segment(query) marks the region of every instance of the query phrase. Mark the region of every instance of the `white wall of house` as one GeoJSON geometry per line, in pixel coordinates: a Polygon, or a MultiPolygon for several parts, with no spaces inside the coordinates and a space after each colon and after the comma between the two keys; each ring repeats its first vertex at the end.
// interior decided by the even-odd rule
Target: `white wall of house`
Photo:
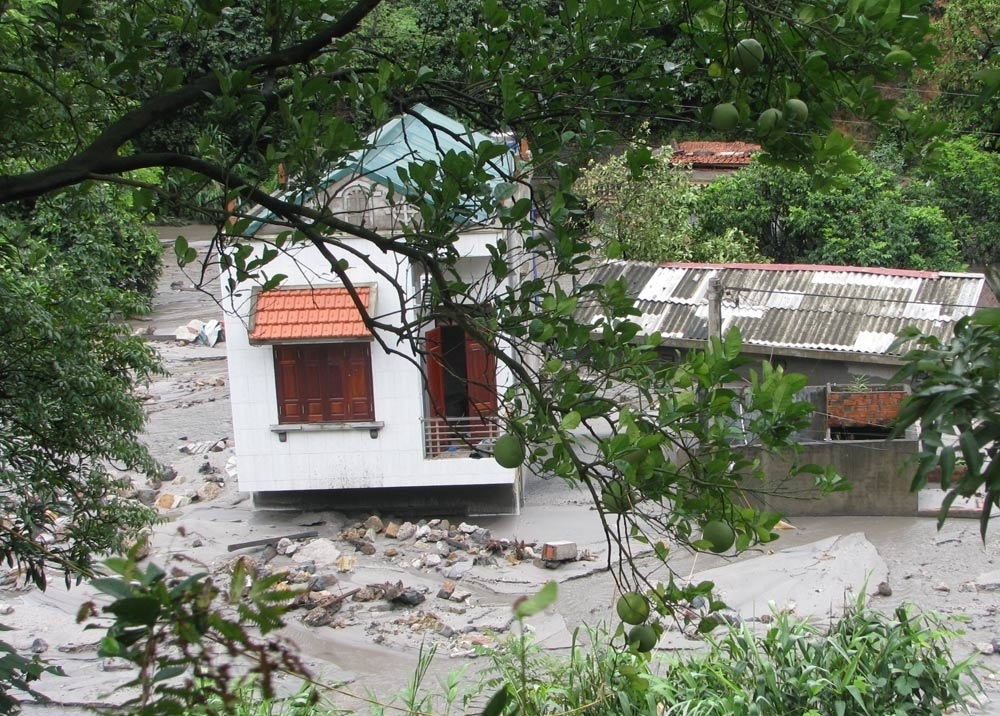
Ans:
{"type": "MultiPolygon", "coordinates": [[[[375,340],[371,346],[372,374],[376,428],[338,423],[279,425],[272,345],[251,345],[248,338],[252,284],[244,284],[231,296],[227,296],[226,334],[235,444],[238,457],[240,490],[251,492],[475,485],[515,485],[517,472],[500,467],[492,458],[471,459],[468,450],[458,451],[459,457],[425,458],[422,417],[426,414],[426,397],[419,369],[403,357],[386,353],[375,340]]],[[[286,273],[285,287],[325,286],[336,282],[318,251],[310,246],[297,249],[293,256],[283,255],[267,267],[268,274],[286,273]]],[[[395,286],[357,259],[348,257],[350,278],[355,285],[375,284],[374,316],[397,316],[400,308],[395,286]]],[[[370,250],[371,245],[356,239],[345,239],[380,263],[402,286],[412,289],[418,283],[408,264],[370,250]]],[[[483,277],[485,244],[498,235],[496,231],[462,239],[463,264],[472,275],[483,277]]],[[[501,393],[511,380],[508,372],[498,369],[498,388],[501,393]]],[[[410,356],[408,347],[389,335],[386,342],[410,356]]]]}

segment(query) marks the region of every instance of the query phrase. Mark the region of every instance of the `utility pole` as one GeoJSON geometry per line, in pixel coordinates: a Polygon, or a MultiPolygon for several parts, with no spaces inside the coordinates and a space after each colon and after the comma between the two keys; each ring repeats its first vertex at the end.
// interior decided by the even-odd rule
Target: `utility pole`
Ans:
{"type": "Polygon", "coordinates": [[[708,350],[712,349],[711,339],[714,337],[721,339],[722,320],[721,313],[721,307],[723,292],[721,281],[718,276],[709,277],[707,294],[708,308],[708,350]]]}

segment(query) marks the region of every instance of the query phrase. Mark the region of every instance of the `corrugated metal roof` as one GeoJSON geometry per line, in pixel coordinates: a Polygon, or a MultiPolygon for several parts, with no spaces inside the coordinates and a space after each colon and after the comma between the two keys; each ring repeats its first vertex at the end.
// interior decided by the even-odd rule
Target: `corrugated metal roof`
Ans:
{"type": "MultiPolygon", "coordinates": [[[[634,319],[647,334],[658,330],[665,340],[706,340],[708,333],[707,291],[710,277],[719,276],[723,290],[722,328],[738,327],[746,345],[765,347],[887,355],[888,348],[902,330],[910,325],[944,340],[951,335],[955,321],[974,311],[985,285],[984,275],[834,266],[749,264],[653,264],[612,260],[593,269],[584,280],[604,284],[623,278],[642,315],[634,319]]],[[[592,323],[600,314],[599,307],[582,305],[577,318],[592,323]]]]}
{"type": "MultiPolygon", "coordinates": [[[[455,120],[422,104],[416,104],[405,114],[394,118],[367,136],[365,148],[351,154],[342,165],[330,171],[313,187],[306,191],[291,191],[278,193],[279,198],[299,204],[305,203],[327,188],[348,177],[364,177],[375,183],[390,187],[395,191],[405,191],[406,187],[399,174],[400,170],[406,170],[411,163],[439,162],[447,153],[469,154],[483,142],[498,143],[498,139],[469,129],[455,120]]],[[[492,160],[485,168],[495,181],[510,180],[514,172],[514,154],[510,152],[492,160]]],[[[248,227],[247,233],[253,235],[274,214],[261,207],[250,213],[259,219],[248,227]]]]}
{"type": "MultiPolygon", "coordinates": [[[[345,287],[327,288],[278,289],[261,292],[257,297],[253,318],[253,327],[249,334],[250,342],[266,342],[327,339],[370,338],[371,336],[353,299],[345,287]]],[[[366,310],[371,308],[372,289],[366,285],[354,288],[366,310]]]]}

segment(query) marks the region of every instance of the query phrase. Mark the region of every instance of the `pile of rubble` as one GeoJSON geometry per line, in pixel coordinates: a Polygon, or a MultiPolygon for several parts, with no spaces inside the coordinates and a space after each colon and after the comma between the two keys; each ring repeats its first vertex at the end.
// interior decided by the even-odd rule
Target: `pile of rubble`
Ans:
{"type": "Polygon", "coordinates": [[[230,545],[230,551],[263,546],[258,556],[245,555],[228,561],[222,568],[230,572],[237,563],[261,575],[281,575],[288,588],[300,591],[293,604],[302,626],[341,629],[360,627],[375,643],[410,646],[414,640],[445,642],[454,656],[475,656],[478,649],[509,629],[513,614],[506,604],[498,608],[495,595],[459,586],[475,567],[510,567],[524,562],[552,570],[567,562],[594,558],[569,542],[542,544],[494,537],[487,528],[464,522],[455,524],[444,518],[415,522],[371,517],[345,526],[332,539],[313,532],[230,545]]]}

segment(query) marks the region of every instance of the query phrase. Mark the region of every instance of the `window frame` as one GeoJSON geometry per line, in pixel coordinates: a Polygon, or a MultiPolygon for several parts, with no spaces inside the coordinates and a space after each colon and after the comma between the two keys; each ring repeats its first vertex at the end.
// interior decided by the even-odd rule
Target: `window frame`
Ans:
{"type": "Polygon", "coordinates": [[[316,343],[277,343],[272,348],[275,376],[275,389],[279,425],[368,423],[375,420],[375,411],[370,341],[339,341],[316,343]]]}

